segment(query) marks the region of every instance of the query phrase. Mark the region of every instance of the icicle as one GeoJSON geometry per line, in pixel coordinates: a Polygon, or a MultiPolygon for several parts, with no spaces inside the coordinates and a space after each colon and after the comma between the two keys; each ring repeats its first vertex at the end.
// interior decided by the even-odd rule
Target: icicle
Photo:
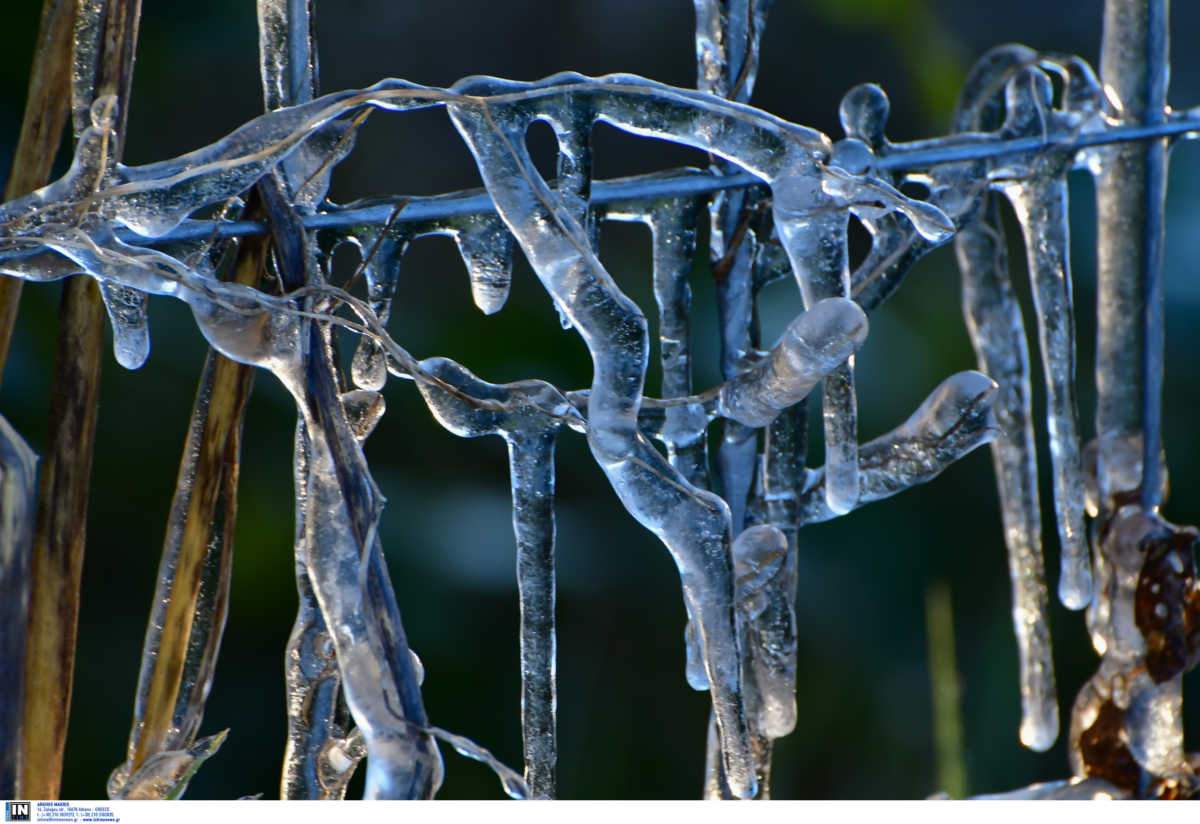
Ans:
{"type": "MultiPolygon", "coordinates": [[[[386,227],[364,227],[358,234],[358,243],[363,259],[361,266],[367,285],[368,305],[382,325],[389,320],[392,301],[398,283],[402,259],[413,237],[408,226],[386,227]]],[[[362,390],[379,391],[385,385],[387,377],[387,357],[380,343],[372,338],[364,336],[360,340],[351,363],[351,380],[362,390]]]]}
{"type": "MultiPolygon", "coordinates": [[[[1013,592],[1013,619],[1018,649],[1022,703],[1021,741],[1038,752],[1049,748],[1057,736],[1058,716],[1049,629],[1046,614],[1048,600],[1044,575],[1035,450],[1031,420],[1029,365],[1023,320],[1008,277],[1004,236],[994,195],[987,195],[982,211],[960,230],[954,244],[963,278],[963,313],[981,369],[1000,385],[994,411],[1002,436],[992,444],[1013,592]]],[[[1035,55],[1025,47],[1009,46],[993,50],[981,59],[966,82],[954,126],[958,131],[998,126],[1001,102],[994,97],[1015,66],[1031,62],[1035,55]]]]}
{"type": "Polygon", "coordinates": [[[517,546],[517,576],[521,602],[520,640],[522,683],[522,715],[527,793],[534,798],[555,798],[556,749],[556,667],[554,541],[554,448],[558,430],[566,419],[578,417],[566,399],[547,382],[529,380],[501,386],[484,382],[460,365],[444,357],[421,361],[422,370],[457,391],[458,395],[424,382],[417,384],[436,419],[451,432],[464,438],[498,434],[508,442],[513,505],[513,523],[517,546]]]}
{"type": "MultiPolygon", "coordinates": [[[[688,280],[691,271],[695,240],[695,223],[699,208],[698,201],[678,199],[658,203],[641,201],[610,206],[603,215],[605,219],[637,221],[647,223],[652,233],[653,287],[659,315],[660,355],[663,373],[661,393],[665,399],[691,395],[692,377],[689,342],[691,291],[688,280]]],[[[707,442],[708,416],[699,404],[666,408],[663,423],[653,432],[666,446],[669,463],[693,486],[704,490],[710,487],[707,442]]],[[[685,634],[685,676],[690,687],[702,691],[710,689],[698,635],[689,611],[685,634]]],[[[648,433],[638,417],[644,433],[648,433]]]]}
{"type": "MultiPolygon", "coordinates": [[[[778,602],[787,595],[772,583],[782,574],[787,559],[788,539],[779,529],[769,524],[747,527],[732,544],[735,578],[735,601],[745,627],[750,627],[767,611],[787,613],[786,606],[778,602]]],[[[747,691],[747,709],[754,717],[751,726],[772,738],[786,735],[794,725],[794,684],[787,678],[776,678],[774,670],[761,656],[772,653],[772,644],[754,643],[755,654],[748,654],[748,659],[754,671],[756,691],[747,691]]]]}
{"type": "MultiPolygon", "coordinates": [[[[997,386],[990,378],[977,372],[962,372],[945,379],[901,426],[861,447],[859,453],[860,505],[885,498],[912,486],[930,481],[954,462],[979,446],[997,438],[1001,433],[993,416],[993,405],[997,400],[997,386]]],[[[829,520],[842,514],[829,508],[821,488],[825,481],[824,469],[813,472],[799,500],[799,521],[801,525],[829,520]]]]}
{"type": "Polygon", "coordinates": [[[508,297],[511,285],[514,244],[513,238],[497,215],[490,213],[482,213],[469,216],[456,221],[456,230],[453,235],[461,256],[468,270],[473,298],[477,307],[486,314],[494,314],[502,308],[508,297]]]}
{"type": "Polygon", "coordinates": [[[101,295],[113,329],[114,354],[118,362],[127,369],[136,369],[141,367],[148,357],[150,346],[147,311],[148,307],[148,295],[142,292],[106,283],[102,285],[101,295]]]}
{"type": "Polygon", "coordinates": [[[479,109],[450,105],[451,116],[476,157],[480,172],[499,210],[545,285],[567,312],[591,350],[596,370],[589,406],[589,445],[627,509],[666,543],[678,564],[692,615],[697,621],[723,742],[723,752],[733,791],[741,797],[755,794],[740,689],[739,657],[732,610],[732,579],[729,557],[729,513],[722,500],[689,486],[637,431],[636,419],[646,364],[646,323],[639,309],[621,294],[589,248],[584,228],[566,216],[549,210],[550,190],[527,170],[533,168],[522,141],[527,122],[507,122],[507,113],[493,108],[487,118],[481,118],[479,109]],[[504,121],[504,132],[493,131],[504,121]]]}
{"type": "MultiPolygon", "coordinates": [[[[652,234],[653,288],[659,315],[660,354],[663,373],[661,392],[663,398],[680,398],[692,394],[692,374],[690,348],[690,323],[691,289],[689,283],[695,246],[695,222],[701,205],[695,199],[672,199],[663,201],[638,201],[609,205],[602,214],[603,219],[646,223],[652,234]]],[[[655,434],[667,448],[669,462],[694,486],[708,489],[709,479],[706,431],[709,419],[697,405],[667,407],[662,425],[655,428],[655,434]]]]}
{"type": "MultiPolygon", "coordinates": [[[[1033,162],[1025,177],[1003,186],[1024,232],[1047,389],[1048,423],[1059,534],[1062,548],[1062,570],[1059,585],[1060,600],[1070,609],[1083,609],[1091,599],[1090,559],[1083,526],[1083,486],[1074,383],[1075,349],[1071,279],[1070,275],[1066,175],[1074,158],[1068,153],[1042,153],[1033,162]]],[[[1048,128],[1059,131],[1051,106],[1053,93],[1048,79],[1041,71],[1027,70],[1017,75],[1007,86],[1007,118],[1004,132],[1019,136],[1042,133],[1048,128]]]]}
{"type": "Polygon", "coordinates": [[[5,629],[0,635],[0,796],[15,797],[18,770],[17,757],[22,707],[27,610],[30,594],[30,569],[32,540],[35,515],[37,456],[4,417],[0,415],[0,623],[5,629]]]}

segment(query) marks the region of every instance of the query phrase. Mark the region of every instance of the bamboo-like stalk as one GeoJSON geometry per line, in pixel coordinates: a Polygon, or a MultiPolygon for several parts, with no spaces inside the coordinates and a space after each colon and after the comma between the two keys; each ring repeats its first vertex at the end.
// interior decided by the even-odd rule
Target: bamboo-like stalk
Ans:
{"type": "MultiPolygon", "coordinates": [[[[5,202],[36,190],[48,181],[68,114],[72,35],[75,4],[73,0],[45,0],[33,62],[24,117],[11,169],[3,194],[5,202]]],[[[17,278],[0,277],[0,378],[3,373],[16,320],[23,281],[17,278]]]]}
{"type": "MultiPolygon", "coordinates": [[[[178,534],[170,524],[164,554],[164,567],[170,554],[171,580],[162,585],[168,600],[149,673],[144,703],[131,753],[130,774],[134,773],[154,754],[189,747],[197,729],[177,729],[181,689],[188,689],[187,674],[202,671],[188,697],[194,726],[198,724],[225,622],[236,510],[242,424],[255,369],[233,361],[210,350],[199,386],[190,431],[200,431],[199,449],[192,455],[190,438],[186,445],[172,508],[172,519],[186,507],[178,534]],[[211,626],[205,629],[203,649],[193,650],[190,643],[209,556],[214,550],[221,553],[211,626]],[[189,661],[189,653],[204,660],[189,661]],[[219,533],[220,541],[214,542],[214,533],[219,533]]],[[[242,242],[235,265],[234,282],[257,286],[266,266],[267,238],[252,238],[242,242]]]]}
{"type": "MultiPolygon", "coordinates": [[[[99,288],[91,278],[76,277],[66,282],[60,312],[60,333],[50,408],[49,431],[42,470],[31,572],[30,620],[25,663],[26,682],[19,795],[30,798],[56,799],[59,792],[72,689],[89,485],[97,416],[104,313],[99,288]]],[[[95,14],[101,25],[91,96],[115,94],[120,107],[114,156],[120,158],[131,85],[140,0],[89,0],[81,2],[74,22],[78,25],[84,14],[95,14]]],[[[73,30],[75,81],[79,81],[79,39],[73,30]]]]}
{"type": "Polygon", "coordinates": [[[60,313],[61,331],[57,349],[54,388],[49,411],[51,430],[41,470],[31,574],[30,614],[25,663],[25,694],[20,775],[17,797],[51,800],[58,797],[72,687],[89,485],[97,414],[104,313],[98,288],[90,278],[77,277],[66,282],[60,313]]]}

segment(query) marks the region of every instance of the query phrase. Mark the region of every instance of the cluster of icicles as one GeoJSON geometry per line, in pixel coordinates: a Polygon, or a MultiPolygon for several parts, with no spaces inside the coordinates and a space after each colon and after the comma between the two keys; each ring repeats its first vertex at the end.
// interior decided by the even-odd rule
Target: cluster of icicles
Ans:
{"type": "MultiPolygon", "coordinates": [[[[1060,727],[1048,630],[1025,333],[1003,262],[994,191],[1009,198],[1025,233],[1046,381],[1056,510],[1062,547],[1061,600],[1073,610],[1092,604],[1097,624],[1118,625],[1125,591],[1094,584],[1083,522],[1085,496],[1073,384],[1074,350],[1066,216],[1066,172],[1099,156],[1053,149],[1054,141],[1111,125],[1111,111],[1090,68],[1082,61],[1007,46],[989,53],[968,80],[951,138],[897,146],[884,138],[888,101],[876,85],[857,86],[841,103],[842,141],[746,106],[754,71],[741,70],[737,89],[710,29],[729,20],[699,19],[701,90],[676,89],[635,76],[561,74],[533,84],[471,77],[446,90],[392,80],[269,111],[218,142],[175,159],[134,168],[113,162],[114,99],[96,100],[68,173],[55,183],[0,208],[0,272],[37,282],[83,273],[98,280],[113,327],[117,360],[135,369],[148,357],[147,295],[184,300],[216,352],[275,374],[297,402],[297,562],[301,609],[289,651],[289,740],[283,790],[290,797],[339,797],[360,758],[367,756],[367,797],[431,798],[442,780],[436,737],[492,765],[513,797],[553,797],[555,764],[553,451],[562,427],[581,433],[627,511],[663,542],[678,567],[688,614],[686,681],[713,697],[705,793],[715,798],[766,796],[772,743],[796,725],[796,533],[803,524],[826,520],[930,479],[976,446],[993,443],[1012,573],[1023,710],[1020,737],[1033,750],[1049,748],[1060,727]],[[421,702],[422,667],[406,643],[377,535],[383,499],[369,474],[360,445],[384,410],[380,393],[389,374],[414,381],[437,420],[459,437],[499,435],[509,444],[521,604],[525,775],[520,777],[470,741],[431,727],[421,702]],[[520,246],[568,327],[581,334],[595,365],[591,388],[567,393],[537,379],[495,386],[448,358],[415,359],[385,331],[402,255],[413,238],[450,234],[462,252],[478,309],[493,314],[506,303],[514,246],[520,246]],[[866,445],[857,443],[854,353],[868,335],[868,319],[923,254],[955,237],[965,284],[965,308],[981,371],[952,375],[898,428],[866,445]],[[324,202],[330,167],[350,150],[347,117],[368,108],[398,112],[443,107],[477,161],[491,209],[451,208],[481,201],[480,194],[444,195],[443,217],[418,220],[397,201],[385,220],[319,230],[310,242],[299,217],[347,210],[324,202]],[[593,204],[589,135],[595,121],[710,152],[715,175],[750,172],[762,187],[663,199],[636,196],[593,204]],[[599,220],[640,221],[651,227],[663,373],[660,401],[646,397],[647,319],[595,256],[599,220]],[[258,185],[275,239],[281,293],[217,279],[215,231],[191,214],[224,203],[223,219],[236,219],[240,196],[258,185]],[[707,202],[723,266],[718,287],[724,383],[694,394],[687,340],[695,223],[707,202]],[[1036,151],[911,169],[898,178],[880,163],[894,152],[1023,137],[1044,138],[1036,151]],[[769,348],[760,347],[752,306],[763,285],[794,275],[806,308],[769,348]],[[554,127],[560,153],[557,181],[543,180],[526,151],[525,133],[539,119],[554,127]],[[823,387],[825,466],[805,468],[804,399],[819,382],[823,387]],[[362,249],[365,300],[329,282],[329,260],[342,242],[362,249]],[[340,392],[328,346],[333,325],[360,333],[350,392],[340,392]],[[851,217],[871,231],[872,249],[851,273],[846,235],[851,217]],[[717,464],[724,498],[711,491],[706,431],[719,418],[725,427],[717,464]],[[898,186],[914,180],[929,188],[923,201],[901,195],[898,186]],[[1062,102],[1054,106],[1048,71],[1063,79],[1062,102]]],[[[170,735],[133,771],[142,731],[135,723],[128,762],[109,781],[114,797],[175,796],[220,738],[195,739],[212,668],[205,660],[193,663],[170,735]]],[[[1144,656],[1144,644],[1121,629],[1101,629],[1106,663],[1144,656]]],[[[1036,792],[1058,794],[1131,791],[1108,774],[1036,792]]],[[[1159,684],[1148,676],[1128,684],[1123,707],[1153,703],[1159,684]]],[[[1143,768],[1161,741],[1129,741],[1143,768]]],[[[1092,774],[1073,739],[1077,778],[1092,774]]],[[[146,641],[150,652],[164,616],[156,612],[146,641]]],[[[1077,724],[1095,730],[1095,710],[1077,724]]]]}

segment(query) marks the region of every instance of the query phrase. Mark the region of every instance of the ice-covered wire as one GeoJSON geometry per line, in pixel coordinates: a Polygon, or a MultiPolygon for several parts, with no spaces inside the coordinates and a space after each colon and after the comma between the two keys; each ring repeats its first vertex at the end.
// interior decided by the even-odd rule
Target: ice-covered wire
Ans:
{"type": "MultiPolygon", "coordinates": [[[[958,135],[909,147],[904,144],[894,144],[888,154],[874,162],[879,170],[905,171],[964,161],[1004,157],[1044,149],[1079,151],[1090,147],[1200,134],[1200,114],[1187,110],[1154,125],[1117,126],[1101,131],[1081,134],[1066,142],[1034,137],[1003,139],[972,135],[958,135]]],[[[306,215],[301,219],[306,229],[333,229],[365,225],[384,225],[393,217],[397,201],[404,200],[403,210],[393,218],[396,224],[415,223],[495,211],[490,196],[480,189],[432,196],[381,199],[365,205],[306,215]]],[[[631,199],[665,199],[707,194],[728,189],[763,185],[758,177],[745,172],[722,176],[694,169],[678,169],[674,174],[641,176],[593,181],[590,204],[594,207],[631,199]]],[[[153,241],[156,245],[216,237],[220,239],[262,234],[268,230],[263,222],[190,220],[153,241]]],[[[116,237],[128,243],[147,242],[129,230],[117,229],[116,237]]]]}

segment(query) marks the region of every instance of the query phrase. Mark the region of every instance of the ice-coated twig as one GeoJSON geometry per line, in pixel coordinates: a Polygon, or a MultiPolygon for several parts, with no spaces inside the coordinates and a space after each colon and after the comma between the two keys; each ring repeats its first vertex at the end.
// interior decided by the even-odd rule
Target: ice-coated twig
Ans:
{"type": "Polygon", "coordinates": [[[733,618],[728,509],[720,499],[689,486],[637,431],[636,418],[646,366],[646,323],[641,311],[622,295],[590,249],[583,227],[549,207],[551,192],[536,175],[524,147],[524,133],[529,121],[495,109],[451,106],[451,116],[474,154],[492,198],[545,286],[588,345],[596,368],[590,404],[589,445],[626,508],[665,542],[675,558],[683,580],[686,600],[702,634],[706,668],[721,729],[724,756],[735,794],[751,796],[755,791],[741,700],[739,658],[733,618]]]}
{"type": "MultiPolygon", "coordinates": [[[[882,299],[920,248],[940,242],[977,207],[976,189],[956,207],[935,198],[923,205],[901,197],[879,173],[1007,156],[1017,169],[1029,156],[1121,139],[1117,129],[1059,137],[976,134],[869,151],[862,167],[837,157],[827,139],[749,109],[622,75],[594,80],[564,75],[541,84],[504,86],[483,81],[447,92],[391,81],[267,115],[217,145],[183,158],[132,170],[112,164],[106,143],[113,131],[102,115],[84,137],[74,169],[58,184],[0,210],[4,271],[22,277],[49,280],[84,269],[99,280],[115,317],[121,362],[138,362],[136,303],[123,303],[118,289],[179,295],[191,304],[204,331],[223,352],[276,372],[297,398],[309,423],[323,427],[303,472],[305,488],[346,516],[332,556],[343,568],[321,580],[315,558],[307,566],[322,607],[364,629],[337,649],[362,656],[342,665],[354,671],[355,716],[369,719],[363,739],[379,772],[367,780],[370,793],[417,787],[437,770],[424,754],[404,755],[404,747],[422,747],[429,729],[414,710],[412,665],[398,660],[394,614],[374,534],[380,500],[344,430],[352,425],[320,407],[335,395],[325,333],[311,321],[334,322],[331,306],[349,306],[361,316],[352,327],[374,341],[384,367],[416,377],[424,391],[450,389],[403,358],[371,312],[318,281],[303,282],[304,296],[278,298],[214,282],[203,264],[129,243],[135,237],[112,232],[117,223],[134,229],[138,244],[172,231],[199,206],[231,197],[278,166],[284,186],[270,195],[281,269],[294,274],[312,263],[305,227],[337,227],[386,207],[385,233],[406,207],[376,205],[301,217],[305,184],[290,171],[305,165],[331,119],[364,106],[400,109],[447,103],[474,150],[489,144],[490,196],[471,194],[418,204],[430,214],[485,215],[473,229],[491,238],[508,237],[488,208],[493,200],[524,246],[549,290],[588,344],[597,363],[588,435],[594,452],[632,513],[662,536],[677,557],[690,610],[698,599],[694,570],[701,569],[708,613],[697,621],[715,697],[721,748],[737,795],[750,791],[736,720],[737,681],[727,665],[739,663],[748,701],[747,656],[738,661],[738,633],[728,633],[728,612],[747,599],[726,587],[729,575],[716,557],[731,550],[728,516],[716,500],[687,485],[693,474],[659,460],[637,430],[674,438],[673,416],[700,426],[723,404],[742,455],[753,455],[753,430],[796,402],[792,395],[775,393],[768,373],[780,363],[782,348],[760,362],[749,344],[726,385],[731,394],[691,400],[689,388],[671,392],[661,406],[644,402],[645,323],[591,256],[594,208],[605,187],[590,184],[585,136],[594,116],[633,132],[697,145],[751,171],[719,180],[693,175],[649,182],[649,190],[705,191],[762,180],[772,189],[776,225],[797,277],[807,293],[840,280],[839,296],[851,294],[844,263],[846,211],[873,227],[876,243],[858,295],[868,303],[882,299]],[[519,146],[530,117],[557,118],[562,182],[556,192],[540,181],[519,146]],[[679,542],[673,510],[704,516],[696,537],[679,542]],[[383,661],[382,700],[355,664],[383,661]],[[365,618],[348,605],[351,578],[366,592],[365,618]]],[[[842,403],[835,446],[854,453],[843,463],[861,472],[862,451],[845,430],[854,417],[842,403]]],[[[476,302],[487,312],[499,307],[508,281],[494,272],[476,302]]],[[[220,225],[217,236],[259,230],[252,222],[220,225]]],[[[750,511],[770,513],[775,490],[756,497],[750,511]]],[[[916,460],[913,478],[949,462],[952,450],[926,466],[916,460]]],[[[996,253],[996,238],[982,231],[969,240],[996,253]]],[[[859,500],[864,481],[861,476],[839,506],[859,500]]],[[[503,270],[504,253],[480,269],[503,270]]],[[[197,222],[178,235],[214,227],[197,222]]],[[[1016,369],[1028,376],[1022,348],[1016,369]]],[[[755,773],[762,766],[751,741],[755,773]]],[[[1041,741],[1046,724],[1028,736],[1041,741]]],[[[1026,227],[1039,223],[1030,207],[1026,227]]],[[[1165,125],[1140,134],[1167,134],[1165,125]]],[[[740,300],[742,280],[729,293],[740,300]]]]}
{"type": "MultiPolygon", "coordinates": [[[[311,519],[325,514],[311,509],[310,471],[314,452],[308,416],[301,414],[296,426],[294,472],[296,491],[296,581],[300,605],[285,654],[288,709],[288,734],[281,785],[281,798],[343,798],[348,780],[369,748],[360,731],[350,736],[336,649],[308,567],[313,555],[311,519]]],[[[311,213],[324,199],[332,167],[350,150],[353,134],[330,123],[264,177],[258,187],[272,231],[280,280],[289,288],[297,288],[317,280],[315,240],[297,227],[299,214],[311,213]]],[[[314,0],[261,0],[257,2],[260,64],[265,106],[269,110],[310,101],[316,93],[317,83],[314,0]]],[[[308,351],[305,370],[325,392],[321,399],[336,405],[359,445],[368,436],[383,413],[383,400],[377,393],[363,390],[330,397],[328,351],[321,345],[316,352],[308,351]]],[[[368,784],[368,793],[425,792],[426,786],[390,786],[378,780],[368,784]]],[[[309,339],[320,340],[320,333],[313,327],[309,339]]],[[[389,763],[376,776],[397,768],[389,763]]],[[[368,575],[360,570],[359,587],[368,575]]],[[[359,513],[360,524],[369,517],[359,513]]]]}
{"type": "Polygon", "coordinates": [[[565,415],[576,414],[565,397],[547,382],[531,380],[503,385],[488,384],[449,358],[436,358],[421,362],[422,368],[463,393],[458,397],[428,384],[418,385],[433,415],[448,430],[461,437],[501,435],[508,444],[513,510],[513,523],[517,547],[517,577],[520,596],[520,645],[522,684],[522,718],[525,764],[524,778],[531,798],[547,799],[556,797],[556,686],[554,466],[554,445],[565,415]],[[480,408],[479,399],[500,401],[506,411],[500,412],[480,408]]]}
{"type": "MultiPolygon", "coordinates": [[[[1113,147],[1093,154],[1091,168],[1096,177],[1098,236],[1097,436],[1089,466],[1089,507],[1099,519],[1093,533],[1097,597],[1087,614],[1095,650],[1102,656],[1099,671],[1078,695],[1072,716],[1070,750],[1075,775],[1111,773],[1140,796],[1170,796],[1185,787],[1187,795],[1196,792],[1195,778],[1183,762],[1182,672],[1195,664],[1187,627],[1198,623],[1194,561],[1190,561],[1196,530],[1167,523],[1158,513],[1167,480],[1160,441],[1163,340],[1161,279],[1162,215],[1167,157],[1165,141],[1148,145],[1113,147]]],[[[1167,3],[1163,0],[1106,0],[1100,75],[1118,119],[1124,124],[1161,124],[1167,84],[1167,3]]]]}
{"type": "MultiPolygon", "coordinates": [[[[675,198],[663,200],[635,200],[606,204],[599,216],[607,220],[644,222],[652,234],[653,289],[659,314],[659,340],[662,374],[661,396],[665,398],[683,397],[692,394],[692,364],[690,350],[690,313],[692,294],[689,282],[695,245],[695,224],[701,207],[696,198],[675,198]]],[[[704,489],[710,488],[706,432],[709,419],[696,408],[689,406],[668,409],[658,435],[667,448],[669,462],[694,486],[704,489]]]]}
{"type": "MultiPolygon", "coordinates": [[[[243,416],[253,376],[252,370],[209,352],[202,373],[168,520],[155,595],[145,638],[126,759],[109,777],[108,797],[122,797],[135,773],[143,785],[141,798],[149,791],[152,761],[171,772],[173,762],[154,759],[161,753],[187,750],[195,741],[215,672],[217,657],[227,617],[237,496],[237,481],[243,416]]],[[[251,252],[248,268],[256,278],[258,266],[251,252]]]]}
{"type": "MultiPolygon", "coordinates": [[[[326,625],[330,630],[347,705],[365,741],[368,757],[366,798],[431,798],[440,785],[442,773],[440,754],[424,729],[428,726],[414,662],[409,650],[378,538],[378,522],[383,504],[343,405],[326,328],[300,316],[275,318],[276,329],[221,323],[229,317],[219,311],[208,317],[207,333],[213,346],[236,349],[238,354],[272,370],[294,397],[303,419],[302,456],[297,461],[297,487],[304,489],[303,537],[296,539],[326,625]]],[[[295,191],[287,177],[268,176],[259,187],[273,232],[275,258],[284,288],[297,289],[315,282],[315,256],[294,208],[284,199],[284,185],[295,191]]]]}
{"type": "MultiPolygon", "coordinates": [[[[306,535],[308,458],[307,435],[298,423],[295,451],[297,485],[296,494],[296,577],[300,606],[285,653],[288,708],[288,731],[280,796],[285,799],[341,799],[359,761],[367,752],[360,731],[352,740],[333,644],[309,576],[306,562],[307,550],[302,541],[306,535]]],[[[381,418],[384,410],[383,396],[368,390],[355,390],[341,395],[343,408],[356,440],[363,442],[381,418]]]]}
{"type": "Polygon", "coordinates": [[[5,418],[0,415],[0,623],[5,629],[0,635],[0,795],[15,797],[19,763],[18,756],[24,676],[25,639],[30,588],[31,547],[36,506],[37,456],[5,418]]]}
{"type": "MultiPolygon", "coordinates": [[[[807,416],[805,400],[786,409],[771,422],[767,430],[759,489],[764,505],[754,516],[767,518],[767,524],[748,527],[733,546],[740,627],[743,646],[743,686],[746,696],[751,747],[758,784],[758,799],[769,799],[773,740],[791,732],[796,722],[797,632],[795,606],[797,563],[797,498],[805,479],[804,457],[807,416]]],[[[710,718],[704,797],[710,800],[731,797],[722,770],[715,732],[715,719],[710,718]]]]}
{"type": "MultiPolygon", "coordinates": [[[[716,287],[722,378],[729,379],[742,369],[758,339],[753,313],[752,269],[757,243],[756,233],[747,223],[762,195],[752,190],[731,189],[717,192],[709,205],[710,241],[710,262],[716,287]]],[[[770,0],[694,0],[698,89],[724,99],[747,102],[751,97],[759,59],[759,47],[770,0]]],[[[736,421],[725,421],[716,461],[723,496],[729,506],[735,533],[742,529],[756,461],[757,439],[754,430],[736,421]]],[[[713,157],[709,169],[719,175],[736,174],[740,169],[726,157],[713,157]]]]}
{"type": "Polygon", "coordinates": [[[696,23],[697,88],[723,98],[744,102],[750,99],[756,78],[759,61],[759,46],[772,0],[693,0],[696,23]]]}
{"type": "Polygon", "coordinates": [[[202,764],[215,754],[227,737],[229,730],[224,731],[201,739],[183,749],[157,752],[152,756],[136,771],[125,780],[111,797],[115,800],[173,800],[182,797],[190,781],[202,764]]]}
{"type": "MultiPolygon", "coordinates": [[[[305,381],[295,393],[303,414],[309,441],[306,477],[303,481],[308,507],[304,520],[307,570],[332,638],[347,703],[366,744],[368,755],[366,798],[429,798],[441,783],[441,759],[429,737],[416,731],[428,726],[413,665],[378,540],[377,527],[382,498],[370,476],[359,445],[342,408],[324,335],[314,324],[306,346],[311,353],[305,381]]],[[[286,384],[300,375],[288,375],[286,384]]]]}
{"type": "MultiPolygon", "coordinates": [[[[1146,146],[1144,202],[1143,264],[1145,273],[1143,288],[1144,313],[1142,330],[1143,384],[1141,411],[1143,435],[1143,474],[1142,485],[1143,507],[1155,510],[1162,502],[1162,478],[1158,457],[1162,449],[1161,429],[1165,339],[1163,268],[1165,236],[1165,205],[1168,161],[1167,142],[1161,139],[1146,146]]],[[[1145,37],[1144,46],[1139,38],[1135,45],[1144,47],[1146,79],[1141,122],[1149,126],[1161,125],[1167,118],[1166,98],[1169,79],[1169,0],[1148,0],[1146,6],[1145,37]]],[[[1127,107],[1134,102],[1122,100],[1127,107]]]]}
{"type": "MultiPolygon", "coordinates": [[[[1158,125],[1117,125],[1055,139],[1045,137],[1005,138],[997,134],[952,135],[931,140],[889,144],[888,152],[872,161],[875,169],[881,172],[923,171],[953,165],[1046,151],[1074,153],[1079,158],[1087,158],[1087,149],[1118,144],[1135,144],[1162,138],[1188,138],[1200,134],[1200,113],[1195,111],[1171,112],[1168,121],[1158,125]]],[[[425,197],[399,196],[340,207],[330,206],[318,213],[303,218],[306,229],[346,229],[365,224],[386,225],[398,205],[404,204],[404,212],[397,217],[397,223],[425,221],[494,212],[490,197],[477,189],[425,197]]],[[[648,175],[592,181],[591,207],[629,199],[660,200],[761,185],[761,179],[744,171],[721,176],[689,168],[648,175]]],[[[190,220],[156,237],[155,243],[167,243],[215,237],[220,239],[267,233],[266,224],[251,220],[228,221],[190,220]]],[[[118,226],[117,235],[125,242],[137,242],[138,235],[118,226]]]]}
{"type": "Polygon", "coordinates": [[[271,110],[311,100],[315,91],[317,76],[317,61],[315,35],[315,0],[256,0],[261,80],[266,108],[271,110]]]}
{"type": "MultiPolygon", "coordinates": [[[[1146,320],[1147,308],[1148,281],[1155,276],[1146,268],[1152,261],[1145,244],[1162,242],[1153,224],[1165,193],[1165,177],[1157,176],[1148,166],[1166,163],[1166,146],[1158,142],[1150,144],[1126,144],[1095,151],[1091,156],[1096,188],[1097,228],[1097,286],[1098,290],[1096,386],[1097,390],[1096,430],[1099,444],[1098,469],[1101,493],[1105,497],[1126,490],[1117,488],[1110,482],[1125,473],[1119,463],[1124,438],[1141,433],[1146,425],[1157,427],[1159,421],[1143,421],[1143,399],[1147,385],[1146,320]]],[[[1109,92],[1121,126],[1156,125],[1144,121],[1155,102],[1149,95],[1165,96],[1165,79],[1149,78],[1150,57],[1162,72],[1164,54],[1152,54],[1152,43],[1166,34],[1149,30],[1149,7],[1166,7],[1158,0],[1106,0],[1099,75],[1109,92]]],[[[1143,455],[1143,471],[1153,475],[1158,469],[1149,467],[1143,455]]],[[[1144,493],[1153,496],[1159,495],[1157,487],[1144,493]]],[[[1150,463],[1159,464],[1156,451],[1150,463]]]]}
{"type": "MultiPolygon", "coordinates": [[[[963,281],[963,311],[980,369],[1000,385],[994,411],[1002,436],[992,443],[992,454],[997,480],[1013,596],[1013,622],[1017,640],[1022,711],[1020,738],[1026,746],[1039,751],[1049,748],[1057,736],[1059,720],[1047,613],[1048,601],[1044,572],[1036,457],[1032,426],[1030,371],[1023,319],[1008,276],[1005,240],[995,195],[987,194],[981,210],[961,228],[954,242],[963,281]]],[[[999,128],[1003,97],[998,97],[1015,68],[1034,62],[1036,54],[1020,45],[995,48],[980,60],[964,85],[955,122],[956,130],[999,128]]]]}
{"type": "MultiPolygon", "coordinates": [[[[957,460],[979,446],[1002,435],[993,415],[993,406],[997,399],[997,387],[994,381],[979,372],[962,372],[944,380],[901,426],[859,448],[859,505],[889,497],[907,488],[930,481],[957,460]]],[[[801,525],[829,520],[842,514],[830,509],[824,496],[824,469],[812,471],[798,502],[798,521],[801,525]]]]}

